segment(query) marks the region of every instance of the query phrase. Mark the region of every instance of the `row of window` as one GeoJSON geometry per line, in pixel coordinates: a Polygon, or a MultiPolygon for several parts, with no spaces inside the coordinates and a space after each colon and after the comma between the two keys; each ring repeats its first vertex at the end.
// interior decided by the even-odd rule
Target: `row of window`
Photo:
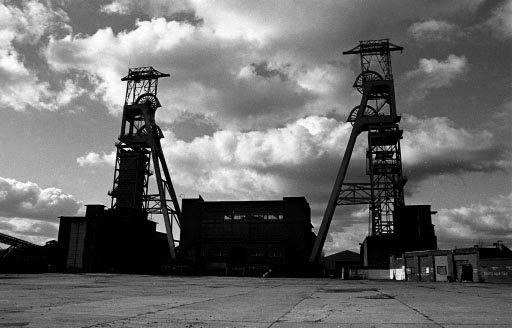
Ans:
{"type": "MultiPolygon", "coordinates": [[[[447,273],[447,267],[445,266],[437,266],[436,268],[437,274],[442,275],[446,275],[447,273]]],[[[422,273],[427,274],[433,273],[433,268],[429,267],[422,267],[422,273]]],[[[407,267],[406,269],[406,273],[410,275],[411,274],[415,274],[415,267],[407,267]]]]}
{"type": "MultiPolygon", "coordinates": [[[[263,257],[267,256],[270,258],[281,258],[283,254],[279,251],[271,251],[266,254],[262,251],[252,251],[248,253],[249,258],[250,257],[263,257]]],[[[203,250],[201,253],[202,256],[222,257],[226,257],[228,256],[228,252],[224,251],[217,251],[207,252],[203,250]]]]}
{"type": "Polygon", "coordinates": [[[232,220],[236,221],[249,220],[274,221],[283,220],[283,214],[274,212],[254,212],[250,213],[244,212],[236,212],[232,212],[224,215],[224,220],[232,220]]]}

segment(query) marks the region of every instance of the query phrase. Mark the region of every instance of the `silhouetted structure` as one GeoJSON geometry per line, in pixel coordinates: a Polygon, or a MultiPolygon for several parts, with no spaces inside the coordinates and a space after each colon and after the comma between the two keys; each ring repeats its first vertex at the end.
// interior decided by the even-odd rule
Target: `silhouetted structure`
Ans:
{"type": "Polygon", "coordinates": [[[120,215],[116,209],[105,209],[103,205],[87,205],[86,217],[60,217],[59,236],[61,267],[67,271],[76,272],[115,272],[138,273],[152,273],[157,272],[159,268],[169,257],[169,253],[165,234],[156,231],[156,223],[147,219],[147,214],[139,211],[137,215],[125,216],[120,215]]]}
{"type": "Polygon", "coordinates": [[[164,137],[161,130],[155,121],[155,112],[161,105],[157,97],[158,78],[170,76],[160,72],[151,67],[130,68],[128,74],[122,81],[127,81],[127,85],[119,143],[116,144],[117,150],[113,188],[109,193],[112,197],[112,209],[116,209],[119,216],[129,217],[138,212],[149,214],[161,214],[164,220],[171,256],[175,258],[175,243],[172,228],[174,223],[180,226],[180,209],[160,143],[160,139],[164,137]],[[150,177],[154,172],[158,194],[152,194],[147,191],[150,177]],[[153,172],[150,171],[150,163],[153,159],[153,172]]]}
{"type": "Polygon", "coordinates": [[[15,237],[0,233],[0,242],[9,246],[9,248],[0,251],[0,272],[22,272],[29,273],[44,272],[48,271],[48,249],[50,248],[44,246],[40,246],[24,240],[15,237]]]}
{"type": "Polygon", "coordinates": [[[308,267],[308,258],[315,236],[312,230],[309,205],[304,197],[285,197],[281,200],[265,201],[220,201],[206,202],[200,197],[196,199],[184,199],[182,204],[183,208],[183,222],[181,236],[180,250],[186,258],[191,259],[198,271],[211,274],[260,276],[271,269],[275,275],[298,276],[307,274],[308,267]]]}
{"type": "Polygon", "coordinates": [[[161,106],[157,96],[158,78],[170,76],[160,72],[151,67],[130,68],[127,76],[121,79],[127,83],[119,141],[116,145],[117,149],[113,187],[109,194],[112,198],[111,209],[105,210],[103,205],[88,205],[85,217],[61,217],[59,232],[59,244],[64,262],[62,266],[68,270],[87,271],[150,272],[166,257],[163,253],[167,253],[171,259],[176,257],[173,226],[179,226],[181,214],[179,206],[160,143],[160,139],[164,137],[155,120],[156,110],[161,106]],[[167,234],[156,233],[156,222],[148,220],[148,215],[162,215],[167,234]],[[150,182],[153,173],[155,177],[155,186],[151,189],[150,182]],[[161,243],[162,237],[166,237],[168,245],[162,247],[161,243]],[[158,193],[150,193],[155,188],[158,193]],[[151,160],[153,168],[151,172],[151,160]]]}
{"type": "Polygon", "coordinates": [[[362,244],[361,253],[366,266],[383,269],[389,267],[389,255],[409,250],[437,248],[436,241],[430,217],[430,208],[405,206],[403,188],[407,180],[402,174],[400,142],[403,133],[398,124],[401,118],[396,110],[394,84],[391,65],[391,51],[403,51],[403,48],[390,43],[388,39],[379,40],[361,41],[357,47],[343,53],[360,55],[361,72],[352,85],[362,94],[361,103],[351,111],[347,120],[353,124],[352,132],[327,205],[319,231],[310,257],[310,261],[318,261],[335,211],[336,206],[347,205],[370,204],[370,234],[362,244]],[[369,182],[357,183],[346,183],[345,178],[357,137],[364,132],[368,134],[367,162],[366,173],[369,177],[369,182]]]}

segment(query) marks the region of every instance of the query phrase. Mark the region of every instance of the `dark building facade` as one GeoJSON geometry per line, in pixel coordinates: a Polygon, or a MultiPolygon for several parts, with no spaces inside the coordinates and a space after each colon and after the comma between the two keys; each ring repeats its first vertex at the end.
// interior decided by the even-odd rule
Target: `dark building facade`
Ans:
{"type": "Polygon", "coordinates": [[[361,245],[361,252],[364,266],[370,269],[388,269],[390,264],[389,259],[391,255],[399,256],[405,252],[437,249],[437,240],[431,218],[432,211],[430,205],[407,205],[405,206],[396,207],[394,214],[394,233],[374,236],[368,236],[361,245]]]}
{"type": "Polygon", "coordinates": [[[60,217],[60,222],[58,240],[61,263],[59,267],[65,271],[76,272],[110,272],[133,273],[155,273],[168,255],[168,247],[165,234],[156,231],[156,223],[147,219],[147,214],[143,212],[122,213],[121,211],[109,209],[105,210],[103,205],[87,205],[86,217],[60,217]]]}
{"type": "Polygon", "coordinates": [[[303,274],[305,269],[315,236],[312,231],[310,207],[304,197],[286,197],[282,200],[262,201],[219,201],[207,202],[200,197],[196,199],[184,199],[182,203],[182,222],[180,244],[180,255],[191,260],[198,271],[208,274],[259,276],[271,269],[274,275],[299,276],[303,274]]]}

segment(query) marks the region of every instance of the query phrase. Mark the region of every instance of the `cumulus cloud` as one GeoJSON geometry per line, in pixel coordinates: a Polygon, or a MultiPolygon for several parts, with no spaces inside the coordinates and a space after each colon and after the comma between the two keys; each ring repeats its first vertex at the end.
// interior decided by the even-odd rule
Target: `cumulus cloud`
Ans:
{"type": "Polygon", "coordinates": [[[109,106],[111,112],[118,114],[121,110],[119,95],[124,93],[124,84],[119,81],[125,72],[127,62],[150,63],[160,70],[172,73],[171,87],[158,94],[163,105],[169,104],[171,110],[159,112],[159,119],[167,122],[176,120],[187,112],[204,115],[224,127],[248,129],[278,125],[309,113],[322,113],[339,108],[345,96],[339,89],[345,81],[340,75],[349,75],[348,70],[333,64],[309,64],[298,62],[293,64],[285,58],[276,58],[268,53],[258,42],[243,38],[237,39],[226,38],[211,28],[158,18],[150,21],[138,21],[136,29],[115,34],[110,28],[101,29],[91,36],[70,36],[60,39],[51,39],[46,52],[46,56],[51,66],[58,71],[82,70],[98,78],[97,92],[109,106]]]}
{"type": "Polygon", "coordinates": [[[409,100],[421,100],[433,89],[437,89],[451,86],[455,80],[463,75],[468,70],[466,56],[458,56],[451,54],[443,62],[433,58],[429,59],[423,58],[419,60],[418,68],[405,74],[405,79],[413,83],[413,89],[409,98],[409,100]]]}
{"type": "MultiPolygon", "coordinates": [[[[278,128],[272,128],[262,131],[247,131],[219,130],[208,136],[197,137],[189,141],[180,140],[169,130],[164,130],[163,148],[170,167],[177,174],[172,174],[178,184],[194,193],[220,193],[227,197],[246,197],[250,200],[255,194],[272,196],[289,192],[310,193],[315,195],[312,200],[323,200],[330,189],[351,131],[351,125],[332,118],[316,116],[309,116],[278,128]],[[332,171],[332,176],[327,175],[327,170],[332,171]],[[257,193],[250,192],[258,189],[257,193]]],[[[456,127],[452,121],[443,117],[421,119],[406,115],[403,124],[404,138],[401,144],[404,171],[415,184],[431,176],[475,171],[490,172],[507,168],[507,148],[499,144],[492,132],[485,130],[472,130],[456,127]]],[[[114,165],[116,155],[114,151],[108,154],[91,152],[77,159],[80,166],[114,165]]],[[[364,134],[359,138],[350,165],[360,168],[363,178],[366,142],[364,134]]]]}
{"type": "Polygon", "coordinates": [[[61,30],[69,32],[70,28],[67,24],[69,19],[66,13],[61,8],[51,8],[37,1],[31,0],[22,0],[17,5],[4,2],[0,5],[0,15],[1,19],[0,27],[2,36],[0,39],[3,45],[10,44],[14,38],[17,42],[34,44],[39,42],[43,36],[61,30]]]}
{"type": "Polygon", "coordinates": [[[408,33],[415,39],[419,41],[431,41],[448,40],[456,36],[460,36],[461,34],[460,28],[455,24],[446,21],[430,19],[430,20],[419,22],[413,23],[408,29],[408,33]]]}
{"type": "Polygon", "coordinates": [[[454,174],[473,171],[490,172],[507,168],[508,147],[499,143],[492,132],[485,130],[471,130],[455,127],[454,122],[444,117],[439,117],[420,119],[413,116],[406,116],[403,126],[404,130],[404,137],[401,144],[404,167],[404,172],[411,177],[413,184],[430,176],[444,174],[454,174]]]}
{"type": "Polygon", "coordinates": [[[163,145],[166,156],[171,163],[171,167],[178,172],[177,181],[183,186],[204,192],[215,193],[219,191],[226,197],[245,197],[250,199],[257,195],[261,198],[267,198],[289,192],[297,193],[299,190],[288,189],[291,183],[295,183],[295,175],[302,176],[301,184],[319,177],[324,166],[320,165],[321,161],[330,160],[337,155],[339,144],[344,144],[348,138],[351,126],[328,118],[315,116],[301,119],[282,128],[277,128],[261,131],[240,132],[227,130],[215,132],[212,136],[197,138],[188,143],[178,140],[168,131],[164,132],[169,138],[164,139],[163,145]],[[245,173],[249,179],[240,179],[245,173]],[[244,184],[242,187],[237,185],[239,181],[244,184]],[[250,192],[255,189],[259,192],[250,192]]]}
{"type": "Polygon", "coordinates": [[[40,245],[44,245],[48,240],[57,239],[58,231],[58,224],[56,223],[46,222],[23,218],[8,218],[0,217],[0,232],[24,240],[40,245]]]}
{"type": "MultiPolygon", "coordinates": [[[[315,179],[323,183],[321,171],[315,170],[316,165],[322,171],[327,166],[337,169],[344,149],[351,131],[351,125],[324,117],[310,116],[281,128],[247,132],[225,131],[217,131],[211,136],[200,137],[188,142],[176,139],[170,131],[165,131],[166,137],[163,144],[166,155],[182,177],[184,172],[190,171],[190,185],[203,186],[195,179],[203,179],[217,168],[234,170],[247,169],[268,174],[273,172],[278,180],[288,176],[292,180],[299,176],[310,182],[307,188],[313,188],[315,179]]],[[[456,174],[461,172],[474,171],[490,172],[504,168],[506,149],[501,149],[490,130],[475,131],[455,127],[453,122],[446,118],[436,118],[420,119],[407,115],[404,125],[404,138],[402,142],[402,155],[405,171],[411,174],[411,179],[419,181],[433,175],[444,174],[456,174]]],[[[352,157],[353,164],[364,165],[364,150],[366,146],[363,135],[352,157]]],[[[214,186],[218,183],[212,182],[205,185],[214,186]]],[[[236,187],[232,194],[236,195],[236,187]]]]}
{"type": "Polygon", "coordinates": [[[43,188],[32,182],[21,182],[14,179],[0,177],[0,232],[20,238],[38,244],[42,244],[46,241],[57,237],[58,228],[57,221],[58,216],[66,216],[77,215],[77,213],[82,206],[81,202],[75,200],[73,196],[65,193],[61,190],[57,188],[43,188]]]}
{"type": "Polygon", "coordinates": [[[433,223],[435,224],[440,246],[445,248],[462,247],[471,246],[480,242],[489,245],[498,240],[502,240],[506,243],[512,242],[512,193],[506,196],[502,195],[485,202],[457,208],[439,210],[437,214],[433,216],[433,223]]]}
{"type": "Polygon", "coordinates": [[[43,220],[50,222],[55,222],[58,216],[65,215],[73,215],[77,213],[82,204],[74,199],[72,195],[67,194],[57,188],[43,188],[32,182],[21,182],[14,179],[0,177],[0,217],[12,218],[17,217],[43,220]]]}
{"type": "Polygon", "coordinates": [[[94,152],[90,152],[87,154],[78,158],[76,160],[79,165],[83,167],[86,166],[103,166],[105,165],[110,166],[114,166],[116,157],[116,152],[115,150],[108,154],[106,153],[99,154],[94,152]]]}
{"type": "Polygon", "coordinates": [[[19,7],[4,3],[0,4],[0,74],[2,78],[0,82],[0,103],[7,107],[17,110],[23,110],[29,107],[40,109],[55,110],[62,106],[67,104],[73,99],[83,94],[85,90],[74,85],[73,80],[67,79],[60,90],[53,89],[48,82],[40,80],[34,70],[27,68],[24,61],[24,57],[17,49],[16,44],[23,44],[33,47],[40,42],[42,38],[54,33],[70,30],[67,24],[68,18],[66,13],[59,9],[53,9],[35,1],[22,1],[19,7]]]}
{"type": "Polygon", "coordinates": [[[47,60],[53,69],[63,73],[79,70],[95,77],[96,93],[101,96],[112,113],[119,113],[121,109],[120,95],[124,94],[124,84],[118,80],[126,73],[127,63],[136,66],[152,65],[161,71],[171,73],[171,77],[160,90],[159,96],[162,104],[171,110],[159,112],[161,121],[172,122],[180,119],[181,115],[202,114],[223,128],[248,130],[281,126],[309,115],[322,115],[334,111],[344,113],[349,110],[346,104],[354,102],[350,87],[355,76],[349,69],[350,58],[340,56],[341,51],[352,47],[356,41],[352,35],[364,34],[369,25],[355,17],[363,16],[372,21],[372,29],[377,30],[388,18],[418,19],[457,12],[472,13],[481,1],[446,1],[436,6],[427,5],[420,1],[414,1],[414,5],[404,6],[398,2],[376,3],[370,8],[347,2],[312,3],[305,1],[284,1],[263,4],[251,1],[227,2],[187,1],[142,1],[116,0],[104,5],[103,11],[112,14],[132,15],[142,11],[148,16],[140,15],[134,26],[117,33],[108,26],[90,34],[70,34],[64,38],[52,37],[45,52],[47,60]],[[185,19],[178,17],[180,13],[195,18],[185,19]]]}

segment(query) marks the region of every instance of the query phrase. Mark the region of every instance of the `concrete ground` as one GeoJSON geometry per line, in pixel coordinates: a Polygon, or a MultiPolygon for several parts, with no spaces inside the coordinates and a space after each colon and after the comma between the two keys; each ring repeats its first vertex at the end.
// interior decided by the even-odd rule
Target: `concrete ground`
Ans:
{"type": "Polygon", "coordinates": [[[327,279],[244,278],[236,277],[182,277],[97,274],[76,275],[56,274],[36,275],[0,275],[0,327],[184,327],[188,328],[209,327],[445,327],[512,327],[512,285],[444,283],[418,283],[383,281],[346,281],[327,279]]]}

